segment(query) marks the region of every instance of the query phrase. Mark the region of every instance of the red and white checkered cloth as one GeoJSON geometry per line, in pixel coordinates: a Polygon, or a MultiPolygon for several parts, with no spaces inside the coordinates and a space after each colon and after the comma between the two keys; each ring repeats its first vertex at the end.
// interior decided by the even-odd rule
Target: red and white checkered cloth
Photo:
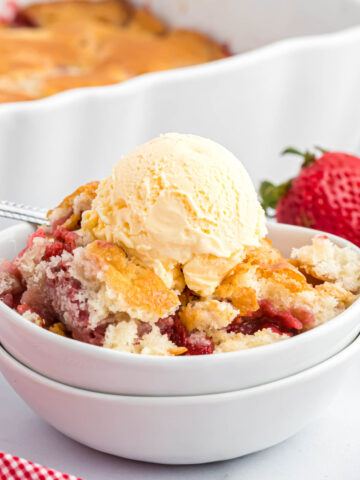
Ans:
{"type": "Polygon", "coordinates": [[[40,465],[6,453],[0,452],[0,480],[82,480],[77,477],[59,472],[40,465]]]}

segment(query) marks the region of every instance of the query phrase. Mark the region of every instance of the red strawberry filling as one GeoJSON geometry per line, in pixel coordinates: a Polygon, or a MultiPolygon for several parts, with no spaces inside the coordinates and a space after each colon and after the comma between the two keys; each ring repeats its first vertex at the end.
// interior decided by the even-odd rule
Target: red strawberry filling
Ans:
{"type": "Polygon", "coordinates": [[[44,256],[43,255],[42,260],[48,260],[54,256],[60,256],[64,250],[70,253],[77,247],[76,243],[79,236],[75,233],[69,231],[62,227],[58,227],[53,234],[54,242],[50,243],[46,248],[44,256]]]}
{"type": "Polygon", "coordinates": [[[137,325],[137,334],[140,339],[142,339],[143,336],[151,332],[152,330],[152,328],[150,324],[149,323],[138,320],[137,325]]]}
{"type": "Polygon", "coordinates": [[[42,260],[46,261],[50,260],[51,257],[57,256],[61,256],[63,252],[65,249],[65,245],[63,242],[55,241],[51,243],[46,247],[45,252],[42,258],[42,260]]]}
{"type": "Polygon", "coordinates": [[[40,227],[37,231],[32,234],[28,236],[27,240],[27,244],[25,248],[18,254],[16,258],[21,258],[27,250],[33,246],[35,237],[36,238],[46,238],[46,236],[45,231],[41,228],[40,227]]]}
{"type": "MultiPolygon", "coordinates": [[[[92,330],[89,324],[89,312],[85,293],[80,282],[71,276],[69,272],[66,264],[61,264],[52,270],[53,275],[46,278],[45,294],[58,320],[62,322],[72,334],[73,338],[88,343],[98,345],[102,345],[104,340],[106,325],[101,325],[92,330]]],[[[65,248],[70,243],[64,243],[65,248]]]]}
{"type": "Polygon", "coordinates": [[[241,333],[251,335],[260,330],[268,328],[279,334],[285,334],[291,336],[298,334],[302,329],[304,324],[310,325],[313,320],[312,314],[305,308],[301,309],[297,308],[291,311],[283,311],[277,310],[267,301],[264,300],[259,302],[260,308],[254,312],[250,312],[245,316],[238,316],[227,328],[227,332],[241,333]]]}
{"type": "Polygon", "coordinates": [[[53,275],[52,278],[47,278],[45,287],[47,296],[56,314],[67,326],[71,327],[71,330],[80,330],[88,325],[89,313],[85,306],[85,302],[81,300],[81,292],[82,290],[80,282],[70,276],[65,265],[52,270],[53,275]]]}
{"type": "Polygon", "coordinates": [[[200,355],[213,353],[214,349],[214,344],[212,340],[206,336],[204,332],[188,332],[178,317],[175,315],[158,320],[157,324],[162,334],[167,334],[170,340],[179,347],[186,347],[187,351],[184,355],[200,355]]]}
{"type": "Polygon", "coordinates": [[[35,313],[36,313],[29,305],[25,304],[21,304],[17,306],[17,310],[21,315],[28,311],[35,313]]]}
{"type": "Polygon", "coordinates": [[[188,335],[185,342],[184,346],[188,349],[185,355],[195,355],[212,354],[214,350],[214,343],[212,339],[207,337],[204,332],[198,332],[193,332],[188,335]]]}
{"type": "Polygon", "coordinates": [[[14,263],[4,259],[5,260],[0,261],[0,274],[8,275],[14,279],[15,279],[14,283],[11,288],[7,289],[3,289],[0,295],[0,301],[1,301],[11,308],[16,308],[16,307],[20,301],[21,296],[24,290],[24,287],[21,280],[21,276],[17,268],[14,263]]]}
{"type": "Polygon", "coordinates": [[[67,230],[65,227],[57,227],[54,232],[53,236],[56,240],[63,241],[67,247],[67,251],[72,251],[76,246],[77,241],[79,237],[75,232],[67,230]]]}
{"type": "MultiPolygon", "coordinates": [[[[42,292],[28,288],[21,297],[21,304],[16,306],[8,294],[4,299],[6,304],[11,304],[13,308],[17,306],[18,312],[22,314],[29,309],[39,315],[44,321],[47,328],[54,323],[60,321],[71,331],[74,338],[89,343],[102,345],[106,327],[102,326],[94,330],[89,328],[89,315],[84,294],[80,282],[70,276],[67,265],[62,261],[58,266],[52,269],[52,275],[46,278],[44,287],[42,292]]],[[[35,238],[48,238],[52,240],[47,243],[42,261],[48,261],[54,257],[61,256],[64,251],[72,253],[76,246],[78,235],[59,226],[51,236],[47,236],[44,230],[40,228],[33,234],[28,237],[27,246],[19,255],[20,258],[27,249],[33,247],[35,238]]]]}
{"type": "Polygon", "coordinates": [[[61,264],[52,270],[52,276],[46,278],[43,292],[39,296],[39,292],[33,292],[30,288],[25,292],[21,299],[21,304],[16,308],[21,315],[28,310],[37,313],[44,321],[47,328],[58,321],[62,322],[71,333],[73,338],[88,343],[102,346],[105,334],[106,325],[99,326],[95,329],[91,329],[89,325],[89,313],[85,296],[80,282],[72,277],[69,273],[67,265],[61,264]]]}
{"type": "MultiPolygon", "coordinates": [[[[13,290],[1,292],[0,300],[10,307],[16,309],[21,314],[28,310],[38,314],[43,320],[46,328],[59,321],[63,323],[74,339],[97,345],[103,345],[107,324],[113,320],[109,319],[93,330],[90,324],[86,292],[79,281],[70,275],[67,257],[60,258],[63,253],[67,252],[71,255],[76,247],[79,238],[77,234],[62,227],[57,227],[50,236],[41,228],[27,238],[27,246],[16,258],[21,258],[26,250],[34,246],[34,239],[39,238],[47,239],[42,261],[49,262],[53,257],[60,257],[53,263],[49,263],[49,267],[55,263],[46,277],[42,290],[30,287],[25,289],[21,276],[14,262],[4,261],[0,266],[0,272],[7,273],[18,280],[13,290]]],[[[314,320],[312,313],[306,307],[295,307],[289,311],[282,311],[277,309],[268,301],[259,301],[259,309],[244,316],[239,316],[226,328],[227,332],[241,333],[251,335],[260,330],[268,328],[277,333],[292,336],[301,332],[304,326],[311,326],[314,320]]],[[[188,331],[177,315],[173,315],[159,320],[157,324],[162,334],[166,335],[176,345],[187,349],[186,355],[195,355],[212,354],[214,350],[213,340],[200,331],[188,331]]],[[[151,330],[151,326],[147,323],[138,321],[138,334],[140,338],[151,330]]],[[[186,303],[197,299],[190,290],[186,289],[183,294],[183,299],[186,303]]]]}
{"type": "Polygon", "coordinates": [[[18,12],[17,12],[11,23],[11,27],[18,28],[26,27],[27,28],[34,28],[39,26],[29,17],[29,16],[24,13],[20,11],[18,12]]]}
{"type": "Polygon", "coordinates": [[[0,295],[0,301],[1,301],[7,305],[8,307],[12,308],[16,307],[16,301],[13,294],[11,293],[4,293],[0,295]]]}
{"type": "Polygon", "coordinates": [[[170,340],[178,346],[184,346],[187,336],[187,332],[185,327],[177,316],[173,315],[165,318],[159,319],[156,325],[159,327],[161,334],[168,336],[170,340]]]}
{"type": "Polygon", "coordinates": [[[34,239],[39,238],[47,238],[55,240],[46,246],[45,254],[41,260],[48,260],[54,256],[61,255],[64,250],[68,251],[70,254],[76,248],[76,244],[79,237],[75,232],[69,231],[63,227],[57,227],[52,235],[47,235],[43,229],[44,228],[40,228],[35,232],[27,237],[27,246],[18,254],[17,258],[21,258],[28,249],[34,245],[34,239]]]}

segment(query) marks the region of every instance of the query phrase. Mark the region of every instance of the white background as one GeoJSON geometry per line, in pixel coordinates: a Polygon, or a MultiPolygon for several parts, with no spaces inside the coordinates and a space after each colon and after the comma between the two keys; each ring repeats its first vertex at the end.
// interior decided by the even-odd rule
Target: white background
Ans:
{"type": "Polygon", "coordinates": [[[35,461],[50,467],[79,476],[87,480],[113,480],[117,479],[134,480],[180,480],[185,479],[232,480],[360,480],[360,358],[357,357],[344,383],[343,387],[329,408],[323,411],[322,416],[294,437],[279,445],[258,453],[234,460],[205,465],[189,466],[167,466],[148,464],[118,458],[97,452],[72,441],[56,431],[35,415],[8,385],[0,374],[0,450],[35,461]]]}

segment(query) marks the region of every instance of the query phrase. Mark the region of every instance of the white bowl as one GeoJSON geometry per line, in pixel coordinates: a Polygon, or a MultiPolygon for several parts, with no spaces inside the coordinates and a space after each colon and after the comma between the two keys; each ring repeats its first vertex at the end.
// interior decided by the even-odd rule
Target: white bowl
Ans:
{"type": "Polygon", "coordinates": [[[35,373],[10,356],[4,349],[0,348],[0,369],[13,388],[35,412],[54,427],[70,437],[93,448],[112,454],[136,460],[172,464],[194,464],[228,459],[240,456],[266,448],[284,440],[294,434],[324,410],[340,387],[349,363],[360,350],[360,337],[355,342],[335,356],[319,365],[291,377],[259,387],[228,393],[196,396],[162,397],[142,397],[102,394],[66,386],[35,373]]]}
{"type": "MultiPolygon", "coordinates": [[[[310,367],[330,357],[348,345],[356,336],[360,330],[360,299],[339,316],[312,330],[281,342],[244,351],[201,356],[175,357],[144,356],[130,353],[113,351],[56,335],[29,322],[2,303],[0,303],[0,341],[11,354],[24,364],[43,375],[66,384],[100,392],[133,395],[196,395],[231,391],[251,387],[283,378],[310,367]]],[[[310,242],[316,231],[293,226],[269,223],[269,236],[284,255],[288,255],[292,247],[299,247],[310,242]]],[[[24,247],[27,235],[33,230],[27,225],[21,224],[0,233],[0,257],[11,258],[24,247]]],[[[329,235],[338,245],[350,245],[345,240],[329,235]]]]}

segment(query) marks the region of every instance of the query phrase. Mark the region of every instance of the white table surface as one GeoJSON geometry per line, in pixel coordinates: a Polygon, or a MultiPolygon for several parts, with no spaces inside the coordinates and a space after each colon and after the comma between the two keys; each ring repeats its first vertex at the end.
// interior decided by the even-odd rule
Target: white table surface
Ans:
{"type": "Polygon", "coordinates": [[[131,461],[96,452],[73,441],[60,434],[34,414],[9,386],[0,373],[0,450],[8,452],[65,472],[74,474],[88,480],[138,479],[175,480],[183,479],[196,480],[200,479],[213,480],[217,479],[258,480],[360,480],[360,359],[351,367],[342,389],[328,409],[313,423],[288,441],[264,451],[234,460],[212,464],[192,466],[164,466],[131,461]]]}

